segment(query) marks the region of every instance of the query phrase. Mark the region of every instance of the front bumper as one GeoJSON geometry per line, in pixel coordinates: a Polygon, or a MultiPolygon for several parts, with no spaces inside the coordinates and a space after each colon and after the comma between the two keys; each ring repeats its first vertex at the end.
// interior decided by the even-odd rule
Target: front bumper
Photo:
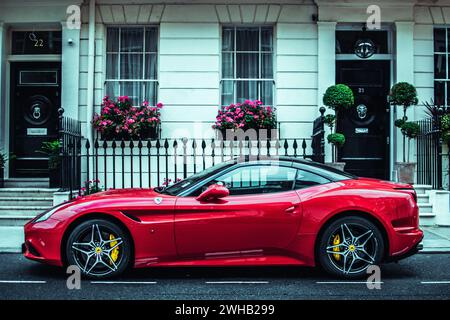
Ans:
{"type": "Polygon", "coordinates": [[[25,236],[25,241],[22,245],[22,254],[28,259],[41,262],[52,265],[58,266],[62,266],[61,251],[61,244],[63,232],[62,231],[61,222],[50,218],[44,222],[36,223],[29,222],[24,226],[25,236]]]}

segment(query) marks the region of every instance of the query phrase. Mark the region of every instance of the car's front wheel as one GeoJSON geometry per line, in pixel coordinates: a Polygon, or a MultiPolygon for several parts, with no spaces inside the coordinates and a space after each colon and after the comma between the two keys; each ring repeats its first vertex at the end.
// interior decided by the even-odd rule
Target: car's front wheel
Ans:
{"type": "Polygon", "coordinates": [[[82,222],[74,228],[67,239],[66,248],[66,254],[68,265],[77,265],[80,269],[82,274],[90,278],[100,279],[117,276],[123,272],[127,267],[130,261],[131,251],[131,245],[127,233],[114,223],[103,219],[93,219],[82,222]]]}
{"type": "Polygon", "coordinates": [[[336,220],[326,227],[321,236],[317,253],[320,263],[324,270],[333,275],[346,278],[360,278],[366,275],[367,268],[371,265],[377,265],[382,261],[384,252],[384,242],[383,237],[378,227],[366,218],[354,216],[348,216],[336,220]]]}

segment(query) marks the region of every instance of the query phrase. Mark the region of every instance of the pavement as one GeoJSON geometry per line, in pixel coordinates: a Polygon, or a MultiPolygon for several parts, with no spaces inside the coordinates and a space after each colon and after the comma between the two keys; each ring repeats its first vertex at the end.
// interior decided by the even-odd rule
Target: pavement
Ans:
{"type": "MultiPolygon", "coordinates": [[[[440,252],[444,253],[446,252],[450,253],[450,227],[421,227],[425,234],[423,242],[424,247],[423,252],[434,253],[440,252]]],[[[21,253],[21,244],[24,242],[23,227],[12,227],[0,226],[0,253],[21,253]]]]}
{"type": "Polygon", "coordinates": [[[421,227],[424,232],[424,239],[422,243],[424,247],[422,252],[435,253],[441,252],[444,253],[450,253],[450,227],[439,227],[421,227]]]}
{"type": "MultiPolygon", "coordinates": [[[[42,300],[83,300],[87,299],[110,300],[213,300],[220,301],[242,299],[267,300],[308,300],[312,299],[327,300],[406,300],[414,299],[429,300],[450,300],[450,254],[441,254],[421,253],[395,263],[384,264],[380,266],[380,277],[368,283],[374,285],[371,290],[365,280],[342,281],[328,276],[317,268],[285,267],[237,267],[233,268],[218,267],[210,268],[190,267],[152,268],[131,270],[121,277],[107,281],[80,280],[80,289],[68,289],[68,276],[63,268],[52,267],[28,260],[19,254],[0,254],[0,300],[16,299],[23,300],[35,299],[42,300]]],[[[194,305],[202,302],[191,302],[194,305]]]]}

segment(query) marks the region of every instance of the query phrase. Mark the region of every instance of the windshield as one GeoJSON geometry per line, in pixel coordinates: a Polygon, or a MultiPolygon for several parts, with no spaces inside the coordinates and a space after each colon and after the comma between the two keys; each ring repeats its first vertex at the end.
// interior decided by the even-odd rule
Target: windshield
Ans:
{"type": "Polygon", "coordinates": [[[167,194],[172,195],[178,195],[184,190],[207,177],[221,171],[227,167],[234,165],[237,162],[234,160],[230,160],[216,165],[197,173],[192,175],[187,178],[176,183],[166,188],[162,187],[155,188],[154,190],[159,193],[167,194]]]}

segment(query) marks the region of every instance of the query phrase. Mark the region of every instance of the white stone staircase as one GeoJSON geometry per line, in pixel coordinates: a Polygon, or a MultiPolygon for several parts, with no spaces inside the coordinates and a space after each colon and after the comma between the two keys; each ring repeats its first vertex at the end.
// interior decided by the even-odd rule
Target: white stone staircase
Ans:
{"type": "Polygon", "coordinates": [[[13,179],[9,179],[5,181],[5,188],[0,188],[0,252],[20,252],[24,238],[23,225],[40,213],[53,206],[53,193],[58,190],[48,188],[48,179],[22,178],[17,178],[13,179]]]}
{"type": "Polygon", "coordinates": [[[25,223],[39,214],[53,206],[53,194],[56,190],[55,189],[41,188],[0,188],[0,226],[4,227],[23,226],[25,223]]]}
{"type": "Polygon", "coordinates": [[[417,195],[417,199],[419,210],[419,224],[422,226],[433,226],[440,225],[447,226],[450,219],[449,204],[449,192],[441,190],[433,190],[431,185],[414,185],[417,195]]]}
{"type": "Polygon", "coordinates": [[[417,194],[417,201],[419,209],[419,221],[420,225],[425,226],[429,226],[434,225],[435,215],[433,212],[433,205],[430,201],[430,195],[426,192],[432,189],[432,185],[414,185],[414,188],[417,194]]]}

